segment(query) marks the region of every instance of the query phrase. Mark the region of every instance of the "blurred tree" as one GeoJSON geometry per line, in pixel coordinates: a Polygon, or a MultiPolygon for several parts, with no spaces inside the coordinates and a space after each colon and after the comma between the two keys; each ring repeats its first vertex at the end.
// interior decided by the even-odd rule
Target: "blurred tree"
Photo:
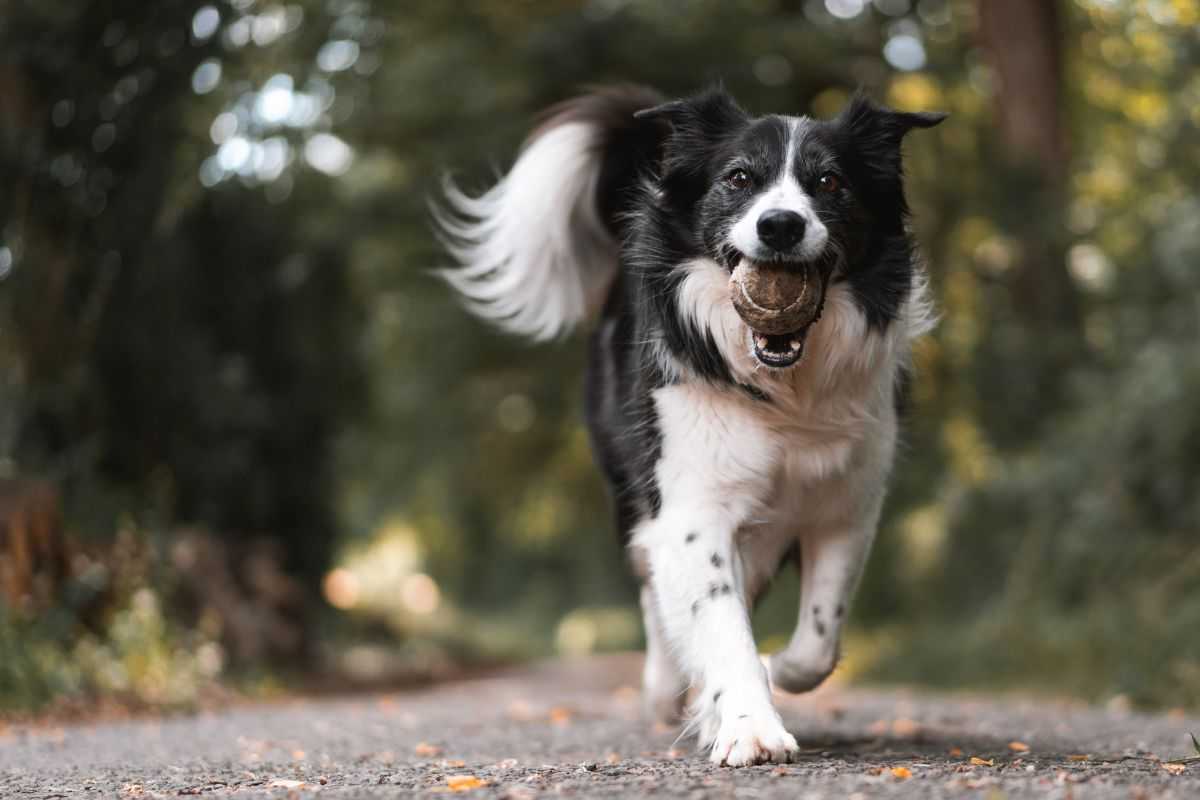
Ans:
{"type": "MultiPolygon", "coordinates": [[[[217,22],[241,16],[233,4],[172,0],[147,6],[134,0],[80,5],[68,2],[19,3],[6,13],[2,36],[0,166],[8,190],[0,200],[9,275],[4,287],[6,420],[5,469],[60,482],[73,529],[110,537],[121,514],[131,514],[153,529],[198,522],[233,542],[261,537],[276,541],[285,568],[316,588],[336,540],[332,443],[361,398],[361,377],[354,355],[355,300],[348,285],[345,243],[326,241],[306,228],[301,196],[270,202],[260,187],[234,184],[205,192],[197,178],[198,155],[208,148],[210,117],[198,116],[197,94],[211,92],[221,74],[250,68],[255,59],[223,46],[217,22]]],[[[322,176],[301,176],[310,196],[319,196],[322,176]]]]}

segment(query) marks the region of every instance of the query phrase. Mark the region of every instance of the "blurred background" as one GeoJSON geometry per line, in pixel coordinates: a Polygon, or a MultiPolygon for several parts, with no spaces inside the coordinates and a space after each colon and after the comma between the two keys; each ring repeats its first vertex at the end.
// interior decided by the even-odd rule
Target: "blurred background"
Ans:
{"type": "MultiPolygon", "coordinates": [[[[427,203],[445,169],[479,189],[511,162],[535,112],[589,83],[636,80],[681,95],[720,78],[750,111],[833,115],[857,85],[898,108],[950,110],[950,122],[907,142],[910,201],[943,321],[917,349],[919,378],[883,527],[855,609],[839,679],[985,688],[1016,687],[1152,707],[1200,707],[1200,2],[1196,0],[687,0],[484,0],[456,3],[349,0],[9,0],[0,11],[0,710],[14,715],[73,709],[194,707],[215,697],[433,678],[478,665],[640,646],[640,617],[581,421],[582,337],[537,348],[496,333],[465,315],[429,271],[445,262],[429,233],[427,203]]],[[[779,645],[794,623],[796,579],[786,576],[755,618],[763,647],[779,645]]]]}

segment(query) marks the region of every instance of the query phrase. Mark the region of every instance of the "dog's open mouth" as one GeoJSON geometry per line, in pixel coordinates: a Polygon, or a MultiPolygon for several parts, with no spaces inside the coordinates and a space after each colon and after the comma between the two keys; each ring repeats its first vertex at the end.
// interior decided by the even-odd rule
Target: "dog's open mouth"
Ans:
{"type": "Polygon", "coordinates": [[[803,355],[805,342],[809,329],[819,318],[824,304],[827,273],[814,263],[757,262],[743,258],[733,272],[730,279],[731,297],[735,309],[749,329],[753,352],[760,363],[773,368],[787,368],[798,362],[803,355]]]}
{"type": "Polygon", "coordinates": [[[786,334],[772,335],[751,331],[754,355],[764,365],[777,368],[783,368],[791,366],[800,360],[803,354],[805,340],[809,328],[786,334]]]}

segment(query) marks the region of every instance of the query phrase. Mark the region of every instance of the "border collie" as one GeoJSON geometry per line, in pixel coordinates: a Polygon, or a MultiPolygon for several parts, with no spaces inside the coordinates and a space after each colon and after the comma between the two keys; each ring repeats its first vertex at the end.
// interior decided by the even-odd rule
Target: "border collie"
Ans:
{"type": "Polygon", "coordinates": [[[480,196],[467,195],[447,180],[444,204],[433,210],[439,234],[459,266],[442,273],[474,313],[511,332],[545,341],[598,315],[591,339],[585,410],[595,452],[612,491],[617,526],[642,584],[641,597],[647,643],[643,680],[647,709],[661,720],[677,720],[691,686],[691,725],[714,763],[732,766],[791,760],[798,748],[772,703],[771,686],[796,693],[817,687],[835,668],[842,625],[873,540],[897,437],[897,402],[913,339],[932,326],[924,279],[906,225],[908,212],[902,186],[901,143],[908,130],[936,126],[945,114],[894,112],[857,93],[836,119],[748,114],[721,88],[669,102],[650,89],[627,86],[597,90],[549,109],[506,176],[480,196]],[[802,583],[797,628],[784,650],[760,660],[751,631],[750,610],[787,562],[797,563],[802,583]]]}

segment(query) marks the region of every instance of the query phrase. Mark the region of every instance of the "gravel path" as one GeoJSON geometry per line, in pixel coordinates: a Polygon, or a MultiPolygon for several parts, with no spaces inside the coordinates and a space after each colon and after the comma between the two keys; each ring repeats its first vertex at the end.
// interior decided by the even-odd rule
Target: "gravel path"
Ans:
{"type": "Polygon", "coordinates": [[[734,770],[712,767],[686,743],[674,744],[674,731],[652,730],[638,719],[637,657],[616,656],[544,665],[480,679],[411,692],[247,706],[190,717],[34,729],[0,728],[0,798],[214,797],[319,798],[438,796],[455,791],[478,798],[531,798],[549,795],[592,797],[881,798],[1200,798],[1200,762],[1169,762],[1193,754],[1186,732],[1200,732],[1200,717],[1157,716],[1024,699],[864,690],[830,686],[804,697],[779,699],[785,720],[804,750],[799,763],[734,770]]]}

